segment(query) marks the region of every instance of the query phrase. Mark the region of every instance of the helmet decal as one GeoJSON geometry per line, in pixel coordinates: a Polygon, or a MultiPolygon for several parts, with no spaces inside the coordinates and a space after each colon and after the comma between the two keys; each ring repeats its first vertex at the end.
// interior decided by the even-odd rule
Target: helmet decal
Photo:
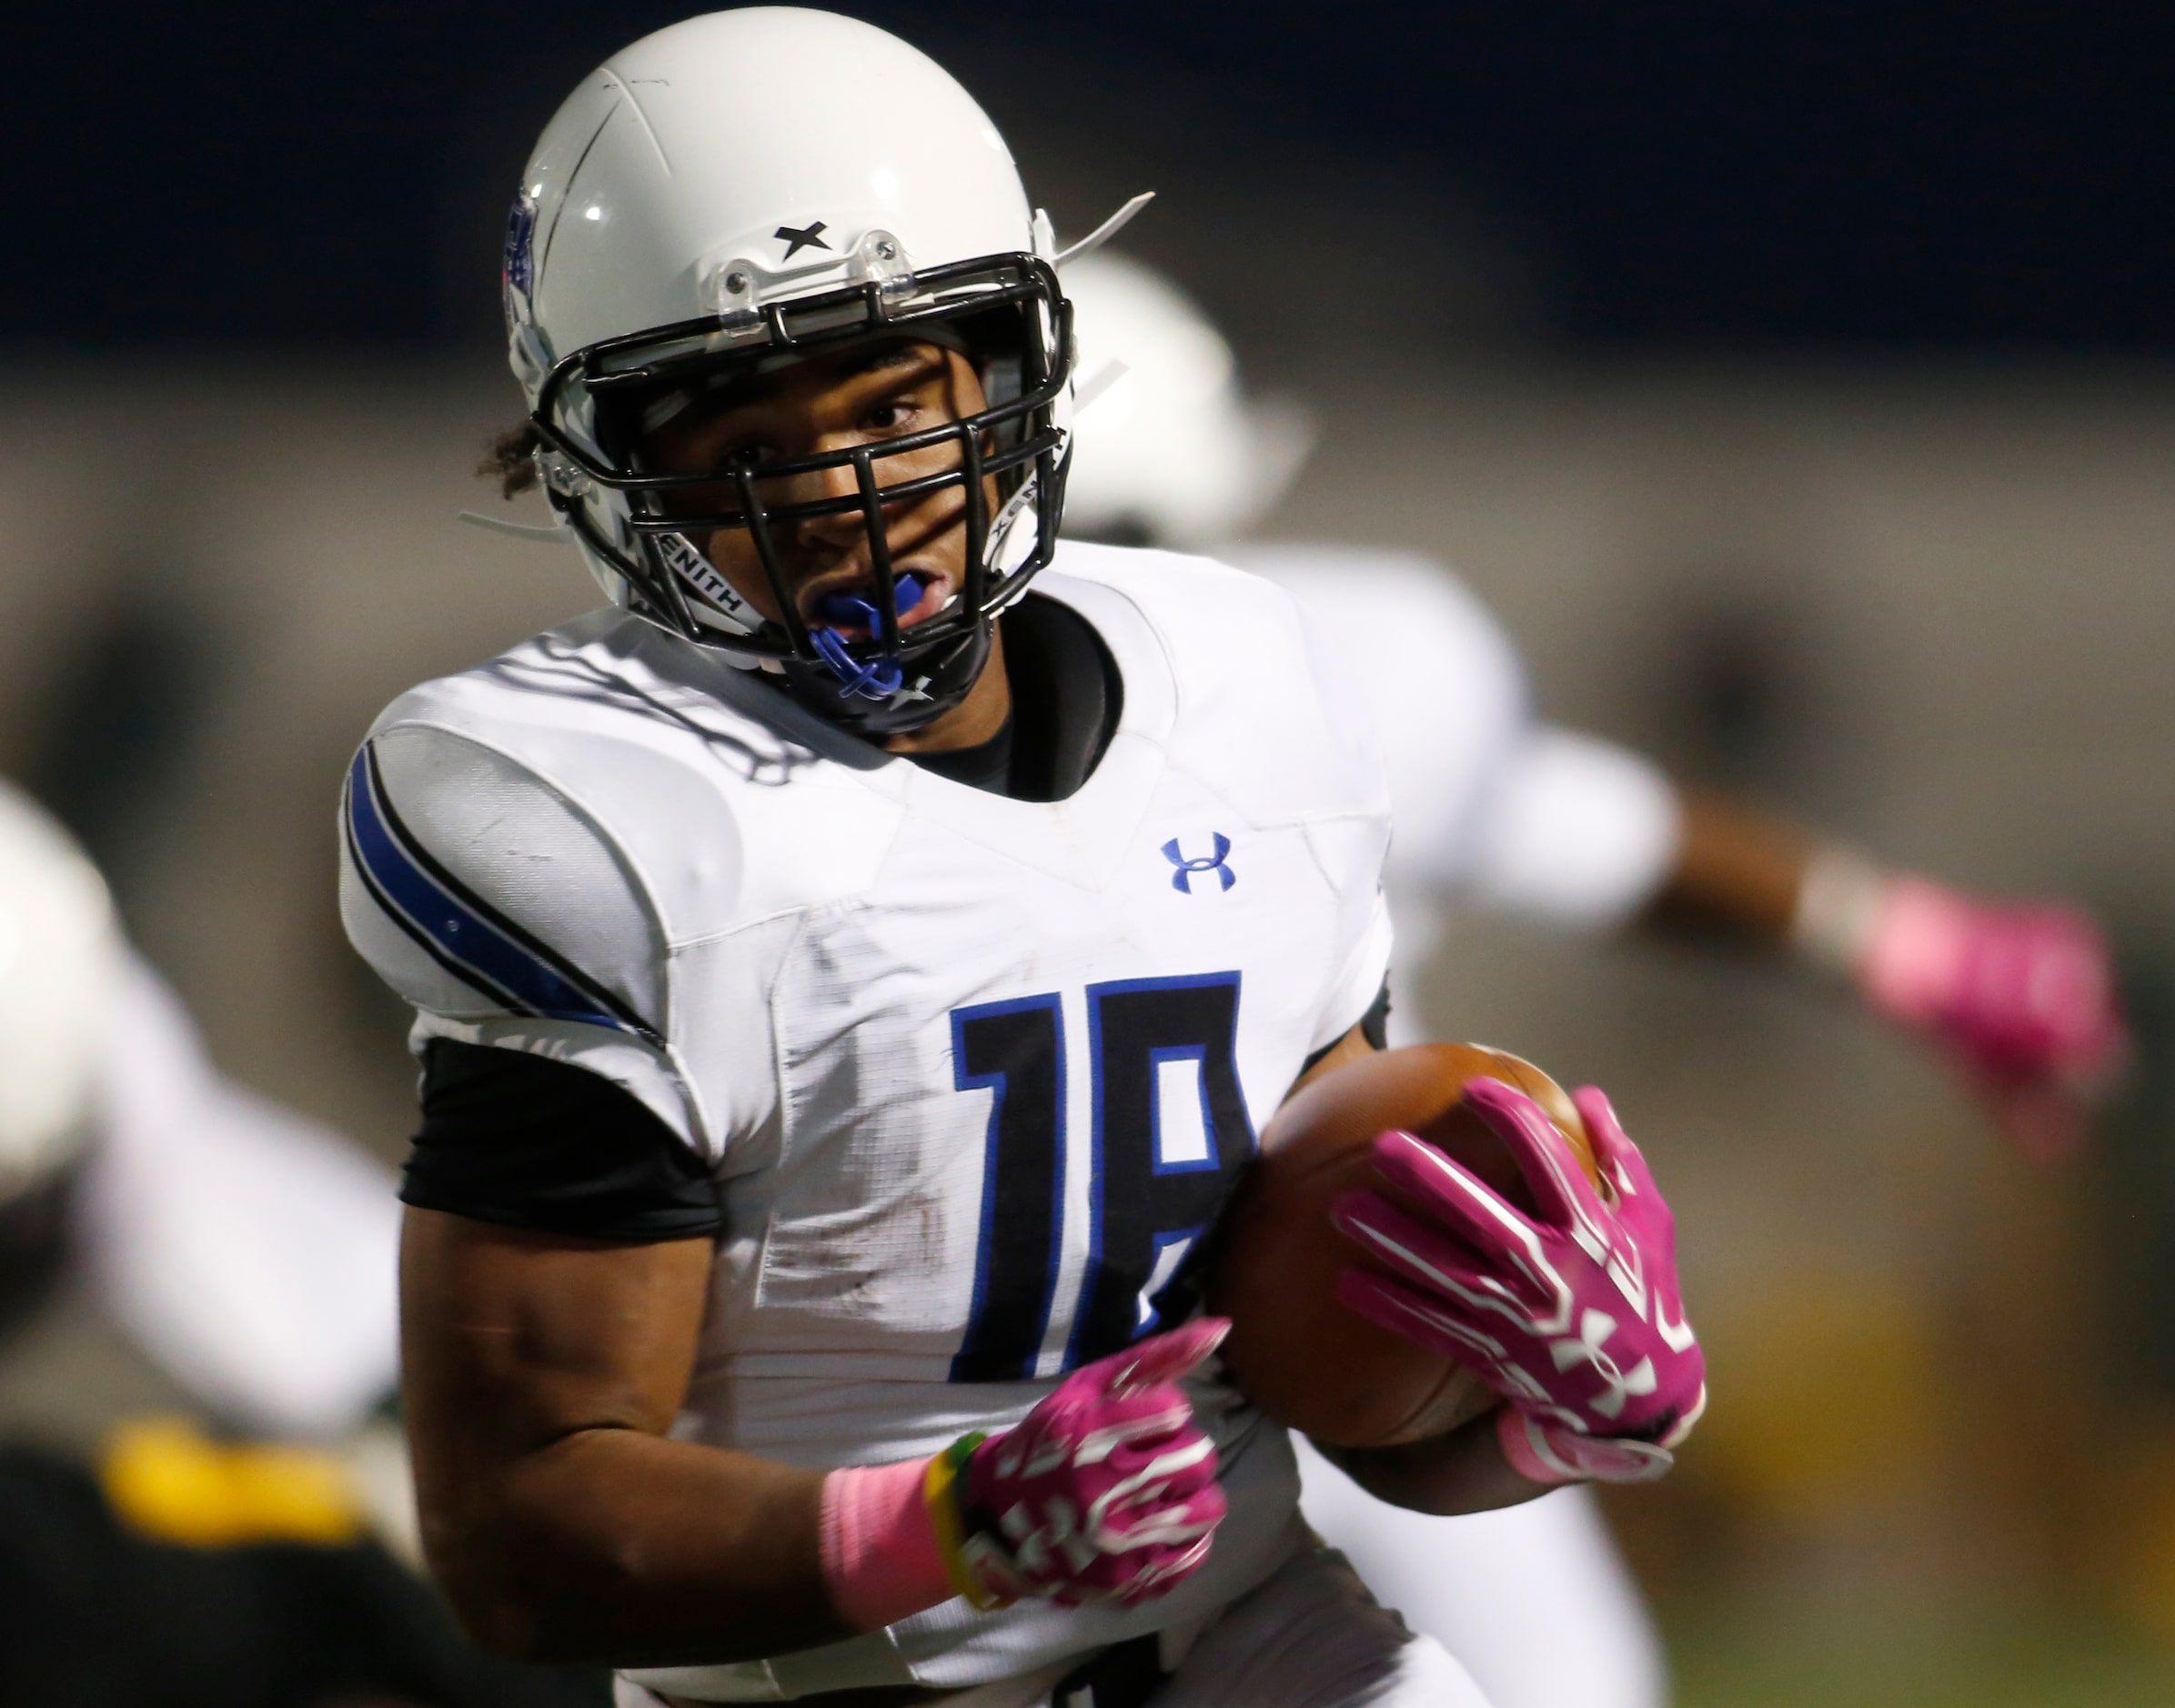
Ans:
{"type": "Polygon", "coordinates": [[[533,246],[538,216],[538,204],[529,195],[518,195],[509,213],[503,254],[502,280],[506,315],[509,326],[526,325],[532,317],[533,309],[531,296],[534,282],[533,246]]]}
{"type": "Polygon", "coordinates": [[[752,633],[761,620],[752,607],[686,537],[677,531],[659,536],[658,551],[669,568],[716,609],[708,616],[711,622],[739,633],[752,633]]]}
{"type": "Polygon", "coordinates": [[[829,250],[832,247],[821,235],[827,229],[827,222],[819,219],[801,228],[781,224],[773,234],[774,238],[787,244],[782,260],[790,261],[801,248],[809,247],[829,250]]]}

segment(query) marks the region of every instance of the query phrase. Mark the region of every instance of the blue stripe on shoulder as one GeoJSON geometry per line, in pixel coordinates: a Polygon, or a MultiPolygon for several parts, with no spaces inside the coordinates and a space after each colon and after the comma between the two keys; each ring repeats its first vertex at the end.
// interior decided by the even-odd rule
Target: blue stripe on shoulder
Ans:
{"type": "Polygon", "coordinates": [[[353,762],[346,792],[348,839],[359,871],[380,905],[445,969],[518,1012],[538,1017],[584,1022],[657,1040],[655,1031],[608,993],[592,988],[498,912],[429,859],[384,799],[372,752],[367,743],[353,762]]]}

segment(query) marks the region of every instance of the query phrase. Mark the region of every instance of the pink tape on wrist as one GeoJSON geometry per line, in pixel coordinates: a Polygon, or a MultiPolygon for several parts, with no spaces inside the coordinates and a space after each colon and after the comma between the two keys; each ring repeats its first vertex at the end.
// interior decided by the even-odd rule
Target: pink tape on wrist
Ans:
{"type": "Polygon", "coordinates": [[[1960,981],[1975,917],[1968,902],[1942,887],[1914,879],[1899,879],[1888,885],[1858,976],[1870,1000],[1884,1012],[1909,1020],[1928,1020],[1950,1000],[1960,981]]]}
{"type": "Polygon", "coordinates": [[[874,1631],[951,1599],[953,1593],[923,1495],[928,1460],[879,1466],[846,1468],[830,1472],[823,1484],[821,1514],[821,1558],[825,1582],[838,1613],[859,1631],[874,1631]]]}
{"type": "Polygon", "coordinates": [[[1539,1456],[1526,1414],[1507,1404],[1497,1411],[1496,1434],[1505,1460],[1512,1469],[1527,1481],[1546,1485],[1557,1485],[1571,1480],[1570,1474],[1539,1456]]]}

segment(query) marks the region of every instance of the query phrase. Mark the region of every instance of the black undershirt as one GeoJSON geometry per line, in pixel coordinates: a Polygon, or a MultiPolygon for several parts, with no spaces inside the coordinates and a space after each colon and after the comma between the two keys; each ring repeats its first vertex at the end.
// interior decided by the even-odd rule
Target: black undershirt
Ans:
{"type": "Polygon", "coordinates": [[[1123,684],[1114,660],[1091,625],[1062,603],[1031,594],[1001,619],[1012,704],[1004,724],[992,739],[972,748],[902,755],[911,763],[956,782],[1024,801],[1044,802],[1066,799],[1082,784],[1100,760],[1123,708],[1123,684]]]}
{"type": "Polygon", "coordinates": [[[584,1068],[517,1050],[474,1045],[441,1038],[429,1040],[423,1058],[422,1120],[403,1173],[401,1198],[408,1205],[529,1230],[642,1242],[714,1235],[723,1229],[722,1207],[710,1166],[668,1124],[626,1089],[584,1068]]]}
{"type": "MultiPolygon", "coordinates": [[[[408,1205],[529,1230],[640,1243],[719,1235],[725,1213],[710,1164],[640,1100],[615,1082],[581,1067],[523,1051],[437,1039],[424,1050],[420,1123],[404,1174],[401,1197],[408,1205]]],[[[1123,707],[1123,684],[1113,658],[1087,620],[1054,599],[1031,594],[1002,618],[1013,710],[996,737],[972,749],[902,756],[951,781],[1027,801],[1062,800],[1084,784],[1106,749],[1123,707]]],[[[1387,988],[1361,1026],[1379,1046],[1387,988]]]]}
{"type": "Polygon", "coordinates": [[[915,765],[963,785],[999,794],[1008,794],[1013,759],[1015,721],[1009,712],[998,733],[986,742],[969,748],[905,755],[915,765]]]}

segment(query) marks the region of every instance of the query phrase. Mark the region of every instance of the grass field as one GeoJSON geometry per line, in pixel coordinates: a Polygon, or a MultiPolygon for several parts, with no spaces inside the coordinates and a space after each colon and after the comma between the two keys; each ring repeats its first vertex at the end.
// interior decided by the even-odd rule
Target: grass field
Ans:
{"type": "Polygon", "coordinates": [[[2175,1703],[2175,1652],[2151,1646],[2132,1634],[2024,1619],[1999,1626],[1838,1630],[1817,1637],[1797,1631],[1782,1636],[1721,1625],[1672,1632],[1671,1648],[1677,1685],[1677,1708],[2167,1708],[2175,1703]]]}

